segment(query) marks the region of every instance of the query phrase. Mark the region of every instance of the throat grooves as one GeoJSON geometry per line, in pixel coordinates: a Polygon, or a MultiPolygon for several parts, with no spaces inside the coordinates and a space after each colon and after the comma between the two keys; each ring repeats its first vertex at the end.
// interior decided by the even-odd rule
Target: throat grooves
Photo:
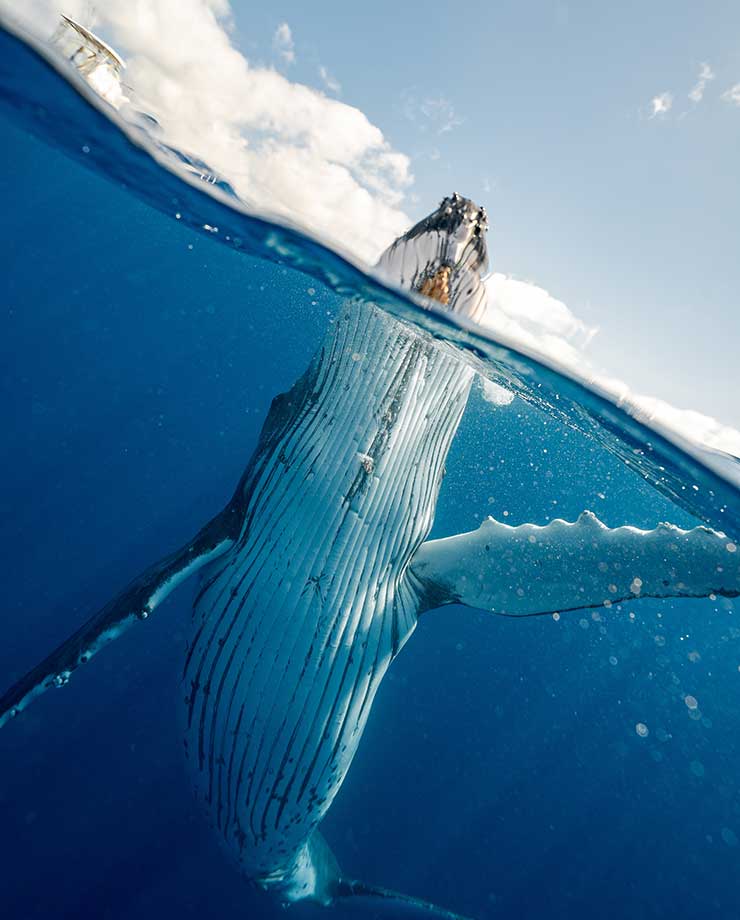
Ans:
{"type": "Polygon", "coordinates": [[[464,408],[473,374],[453,356],[374,308],[350,302],[342,312],[305,376],[284,396],[274,401],[255,455],[242,482],[245,524],[235,549],[205,579],[195,607],[194,635],[186,665],[186,745],[199,790],[220,830],[253,876],[282,870],[296,854],[331,803],[355,752],[377,687],[390,662],[416,626],[415,596],[403,578],[410,559],[430,530],[446,456],[464,408]]]}

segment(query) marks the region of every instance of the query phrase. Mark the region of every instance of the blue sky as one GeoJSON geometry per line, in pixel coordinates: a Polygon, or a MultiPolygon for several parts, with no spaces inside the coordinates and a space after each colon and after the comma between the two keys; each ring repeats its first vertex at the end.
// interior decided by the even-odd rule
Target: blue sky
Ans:
{"type": "Polygon", "coordinates": [[[708,412],[731,424],[740,424],[738,349],[740,345],[740,107],[720,97],[740,80],[740,6],[736,3],[466,3],[463,12],[449,4],[375,2],[371,5],[276,3],[261,6],[234,0],[235,40],[248,56],[283,68],[294,79],[321,87],[320,65],[341,84],[341,99],[361,108],[397,149],[411,155],[414,183],[403,206],[414,217],[429,209],[443,194],[455,189],[486,204],[491,218],[490,244],[495,268],[543,286],[589,324],[601,328],[589,347],[589,355],[639,390],[708,412]],[[289,23],[295,46],[295,62],[287,66],[271,49],[272,34],[280,22],[289,23]],[[689,98],[705,62],[714,74],[698,104],[689,98]],[[670,92],[671,110],[650,119],[653,97],[670,92]]]}

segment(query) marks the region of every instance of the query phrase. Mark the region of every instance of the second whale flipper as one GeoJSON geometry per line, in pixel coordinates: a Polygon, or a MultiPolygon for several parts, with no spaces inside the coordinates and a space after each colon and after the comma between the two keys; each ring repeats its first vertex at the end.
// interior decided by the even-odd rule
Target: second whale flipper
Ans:
{"type": "Polygon", "coordinates": [[[87,662],[107,643],[117,638],[138,620],[144,620],[179,584],[232,546],[241,526],[242,518],[233,500],[221,513],[214,518],[186,545],[148,568],[41,662],[9,689],[0,699],[0,727],[26,707],[32,699],[49,688],[63,686],[77,667],[87,662]]]}
{"type": "Polygon", "coordinates": [[[368,901],[373,909],[373,916],[386,916],[398,920],[405,915],[409,917],[422,915],[443,920],[469,920],[471,919],[420,899],[402,894],[392,890],[366,884],[357,880],[339,879],[335,890],[334,903],[349,898],[368,901]]]}
{"type": "Polygon", "coordinates": [[[0,697],[0,727],[24,710],[33,699],[49,688],[63,686],[77,667],[89,661],[103,646],[117,638],[138,620],[145,620],[162,601],[185,580],[232,547],[242,531],[248,501],[245,486],[269,448],[289,426],[302,405],[301,400],[314,383],[315,361],[289,391],[274,398],[261,432],[256,451],[242,476],[230,502],[184,546],[150,566],[63,643],[0,697]]]}
{"type": "Polygon", "coordinates": [[[411,561],[411,571],[421,598],[420,610],[456,603],[507,616],[532,616],[604,606],[646,597],[706,597],[711,595],[740,596],[740,552],[735,544],[719,532],[700,526],[687,531],[665,522],[650,532],[627,526],[610,529],[591,512],[585,510],[573,524],[557,519],[544,526],[528,524],[512,527],[488,517],[476,531],[423,543],[411,561]]]}
{"type": "Polygon", "coordinates": [[[322,834],[318,830],[314,830],[302,851],[298,855],[292,872],[279,878],[263,880],[262,887],[278,889],[290,901],[300,900],[304,897],[323,906],[341,909],[343,904],[355,903],[359,905],[365,903],[372,909],[374,917],[386,917],[398,920],[402,917],[424,916],[441,920],[472,920],[422,899],[344,876],[332,851],[322,834]],[[310,896],[305,895],[310,888],[310,896]]]}

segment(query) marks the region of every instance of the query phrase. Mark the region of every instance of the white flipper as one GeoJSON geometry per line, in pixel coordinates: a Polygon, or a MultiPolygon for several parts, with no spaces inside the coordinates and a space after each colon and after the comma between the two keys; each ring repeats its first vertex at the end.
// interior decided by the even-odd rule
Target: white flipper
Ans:
{"type": "Polygon", "coordinates": [[[188,543],[179,550],[156,563],[135,579],[119,594],[45,659],[0,697],[0,727],[26,707],[31,700],[49,688],[63,686],[76,668],[90,660],[104,645],[117,638],[138,620],[144,620],[176,587],[206,564],[224,553],[233,543],[243,520],[236,498],[188,543]]]}
{"type": "Polygon", "coordinates": [[[740,547],[720,533],[701,526],[687,531],[670,524],[661,524],[650,532],[627,526],[609,529],[592,513],[585,510],[573,524],[558,519],[545,526],[528,524],[512,527],[488,517],[476,531],[423,543],[411,562],[411,573],[421,597],[420,611],[454,602],[508,616],[528,616],[603,606],[644,597],[702,597],[711,595],[740,596],[740,547]]]}

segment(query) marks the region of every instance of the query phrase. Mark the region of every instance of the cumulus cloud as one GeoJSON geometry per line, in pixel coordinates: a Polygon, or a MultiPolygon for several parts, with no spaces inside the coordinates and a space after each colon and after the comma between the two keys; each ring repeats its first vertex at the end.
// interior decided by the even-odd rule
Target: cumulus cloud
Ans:
{"type": "MultiPolygon", "coordinates": [[[[649,423],[657,423],[663,427],[680,435],[688,441],[728,453],[736,457],[740,457],[740,431],[725,425],[716,419],[694,410],[677,408],[659,398],[633,393],[621,382],[611,381],[613,386],[612,396],[621,396],[621,401],[634,407],[636,418],[649,423]]],[[[605,384],[610,381],[602,380],[605,384]]]]}
{"type": "Polygon", "coordinates": [[[650,117],[654,118],[658,116],[662,116],[668,113],[672,107],[673,103],[673,95],[669,92],[664,92],[655,96],[651,101],[651,113],[650,117]]]}
{"type": "Polygon", "coordinates": [[[286,21],[278,25],[273,37],[273,47],[276,52],[282,59],[288,65],[295,63],[296,58],[294,41],[291,28],[286,21]]]}
{"type": "MultiPolygon", "coordinates": [[[[660,399],[633,392],[625,382],[594,367],[587,353],[588,345],[598,330],[585,324],[562,302],[537,285],[517,280],[495,272],[486,279],[488,294],[488,310],[482,322],[498,337],[537,353],[581,379],[594,384],[639,419],[652,424],[657,424],[691,442],[740,457],[740,432],[707,415],[693,410],[677,408],[660,399]]],[[[496,406],[507,405],[513,397],[497,385],[484,383],[483,396],[496,406]]]]}
{"type": "Polygon", "coordinates": [[[709,64],[705,62],[701,64],[696,84],[689,93],[689,97],[693,102],[698,103],[702,100],[706,88],[709,82],[716,77],[709,64]]]}
{"type": "Polygon", "coordinates": [[[488,298],[486,315],[481,322],[490,330],[527,347],[543,353],[571,368],[582,362],[582,351],[596,333],[596,328],[590,327],[577,318],[566,305],[536,284],[515,279],[501,273],[494,273],[486,279],[488,298]]]}
{"type": "Polygon", "coordinates": [[[722,93],[721,98],[724,101],[735,105],[740,106],[740,84],[739,82],[722,93]]]}
{"type": "MultiPolygon", "coordinates": [[[[109,0],[97,8],[94,22],[90,23],[86,0],[66,0],[65,10],[94,28],[127,58],[126,84],[133,88],[137,106],[159,118],[167,143],[198,156],[229,181],[242,199],[253,207],[293,220],[315,233],[369,261],[412,223],[400,207],[411,178],[409,158],[392,148],[381,132],[359,109],[330,98],[271,69],[255,67],[232,44],[228,33],[229,3],[225,0],[109,0]]],[[[59,22],[56,0],[28,0],[20,10],[14,0],[0,0],[13,16],[22,14],[31,27],[44,38],[50,36],[59,22]]],[[[281,27],[277,30],[284,41],[293,36],[281,27]]]]}

